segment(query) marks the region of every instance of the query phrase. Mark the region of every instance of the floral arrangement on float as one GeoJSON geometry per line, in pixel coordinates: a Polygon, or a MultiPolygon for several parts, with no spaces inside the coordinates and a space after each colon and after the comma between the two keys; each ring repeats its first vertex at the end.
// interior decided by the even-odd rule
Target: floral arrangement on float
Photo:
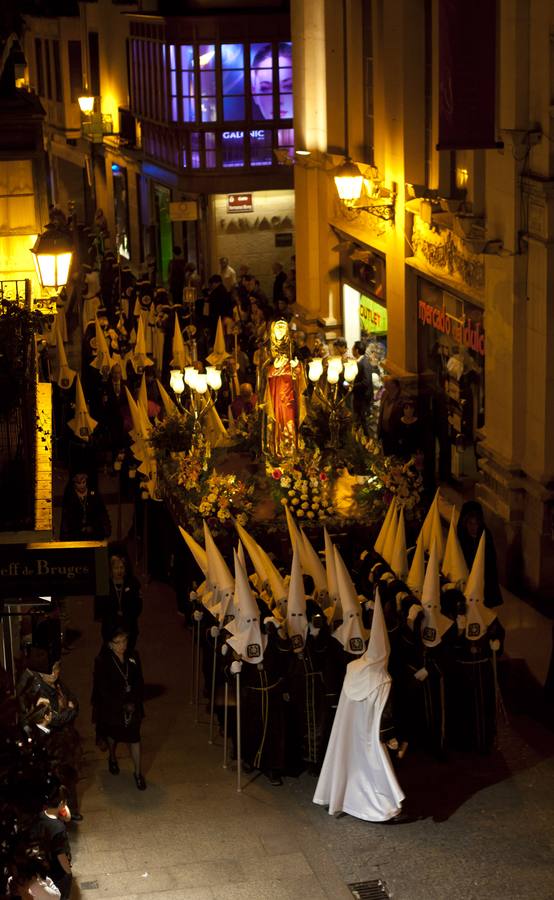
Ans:
{"type": "Polygon", "coordinates": [[[272,481],[273,491],[281,505],[289,507],[297,518],[304,519],[313,523],[335,516],[331,493],[332,482],[330,478],[331,466],[323,464],[321,450],[309,454],[301,453],[290,459],[284,459],[279,466],[266,465],[266,473],[272,481]]]}
{"type": "Polygon", "coordinates": [[[241,525],[246,525],[253,508],[254,485],[248,486],[235,475],[220,475],[214,472],[201,484],[200,500],[197,509],[198,513],[203,519],[207,519],[210,526],[225,525],[232,525],[232,517],[241,525]]]}

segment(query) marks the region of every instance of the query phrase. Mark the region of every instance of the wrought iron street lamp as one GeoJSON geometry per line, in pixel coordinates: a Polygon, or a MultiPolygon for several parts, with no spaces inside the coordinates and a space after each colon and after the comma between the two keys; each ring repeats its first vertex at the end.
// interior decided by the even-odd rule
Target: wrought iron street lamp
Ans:
{"type": "Polygon", "coordinates": [[[308,377],[314,385],[314,393],[327,411],[329,415],[330,442],[328,446],[332,449],[339,449],[340,445],[341,416],[340,411],[351,391],[353,383],[358,372],[357,360],[346,360],[344,364],[340,356],[328,358],[326,376],[327,390],[321,383],[324,374],[323,363],[320,358],[315,358],[310,361],[308,367],[308,377]],[[339,393],[339,382],[342,374],[345,382],[343,390],[339,393]]]}

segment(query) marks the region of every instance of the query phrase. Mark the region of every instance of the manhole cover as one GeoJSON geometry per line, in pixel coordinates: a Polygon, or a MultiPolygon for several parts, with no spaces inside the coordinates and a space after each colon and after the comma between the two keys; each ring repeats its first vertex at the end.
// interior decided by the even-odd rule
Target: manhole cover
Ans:
{"type": "Polygon", "coordinates": [[[79,888],[82,890],[90,890],[99,889],[98,881],[94,880],[92,881],[79,882],[79,888]]]}
{"type": "Polygon", "coordinates": [[[348,886],[353,896],[357,900],[387,900],[390,896],[385,885],[380,879],[350,884],[348,886]]]}

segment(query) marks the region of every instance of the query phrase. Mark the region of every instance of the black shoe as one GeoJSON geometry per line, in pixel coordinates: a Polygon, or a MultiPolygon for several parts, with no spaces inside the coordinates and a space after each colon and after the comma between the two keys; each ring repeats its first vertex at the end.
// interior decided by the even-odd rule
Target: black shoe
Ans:
{"type": "Polygon", "coordinates": [[[283,781],[281,777],[278,773],[274,772],[269,772],[268,776],[271,786],[283,786],[283,781]]]}
{"type": "Polygon", "coordinates": [[[113,775],[117,775],[120,773],[120,769],[116,759],[110,758],[109,758],[108,762],[109,772],[113,775]]]}
{"type": "Polygon", "coordinates": [[[142,774],[134,773],[134,777],[137,789],[142,791],[146,790],[146,783],[144,778],[142,774]]]}
{"type": "Polygon", "coordinates": [[[72,813],[71,816],[71,821],[78,822],[82,821],[83,819],[83,815],[79,813],[72,813]]]}

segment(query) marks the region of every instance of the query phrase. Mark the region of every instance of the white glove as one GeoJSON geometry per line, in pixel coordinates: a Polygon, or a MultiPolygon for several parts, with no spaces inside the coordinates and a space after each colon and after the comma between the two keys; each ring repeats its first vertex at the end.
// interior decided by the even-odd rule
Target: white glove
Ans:
{"type": "Polygon", "coordinates": [[[456,622],[458,630],[460,632],[465,630],[467,622],[466,616],[464,615],[458,615],[456,618],[456,622]]]}
{"type": "Polygon", "coordinates": [[[193,614],[194,621],[199,622],[202,620],[203,616],[203,612],[200,610],[195,610],[193,614]]]}
{"type": "Polygon", "coordinates": [[[498,652],[500,649],[500,641],[498,640],[492,640],[489,642],[491,650],[495,651],[493,652],[498,652]]]}
{"type": "Polygon", "coordinates": [[[192,601],[196,600],[198,597],[198,595],[196,591],[192,590],[189,594],[189,599],[192,601]]]}
{"type": "Polygon", "coordinates": [[[223,656],[227,655],[229,648],[227,644],[226,643],[222,646],[221,651],[221,652],[223,656]]]}
{"type": "Polygon", "coordinates": [[[211,627],[210,631],[210,635],[213,639],[217,638],[220,632],[220,630],[218,626],[215,625],[211,627]]]}
{"type": "Polygon", "coordinates": [[[237,660],[233,661],[230,668],[231,674],[235,675],[240,674],[240,673],[242,669],[242,661],[240,660],[237,660]]]}
{"type": "Polygon", "coordinates": [[[425,667],[423,667],[417,671],[414,675],[414,678],[419,681],[422,682],[427,678],[429,673],[425,667]]]}
{"type": "Polygon", "coordinates": [[[394,738],[388,741],[387,741],[386,745],[389,749],[393,750],[397,750],[399,746],[398,741],[396,738],[394,738]]]}

